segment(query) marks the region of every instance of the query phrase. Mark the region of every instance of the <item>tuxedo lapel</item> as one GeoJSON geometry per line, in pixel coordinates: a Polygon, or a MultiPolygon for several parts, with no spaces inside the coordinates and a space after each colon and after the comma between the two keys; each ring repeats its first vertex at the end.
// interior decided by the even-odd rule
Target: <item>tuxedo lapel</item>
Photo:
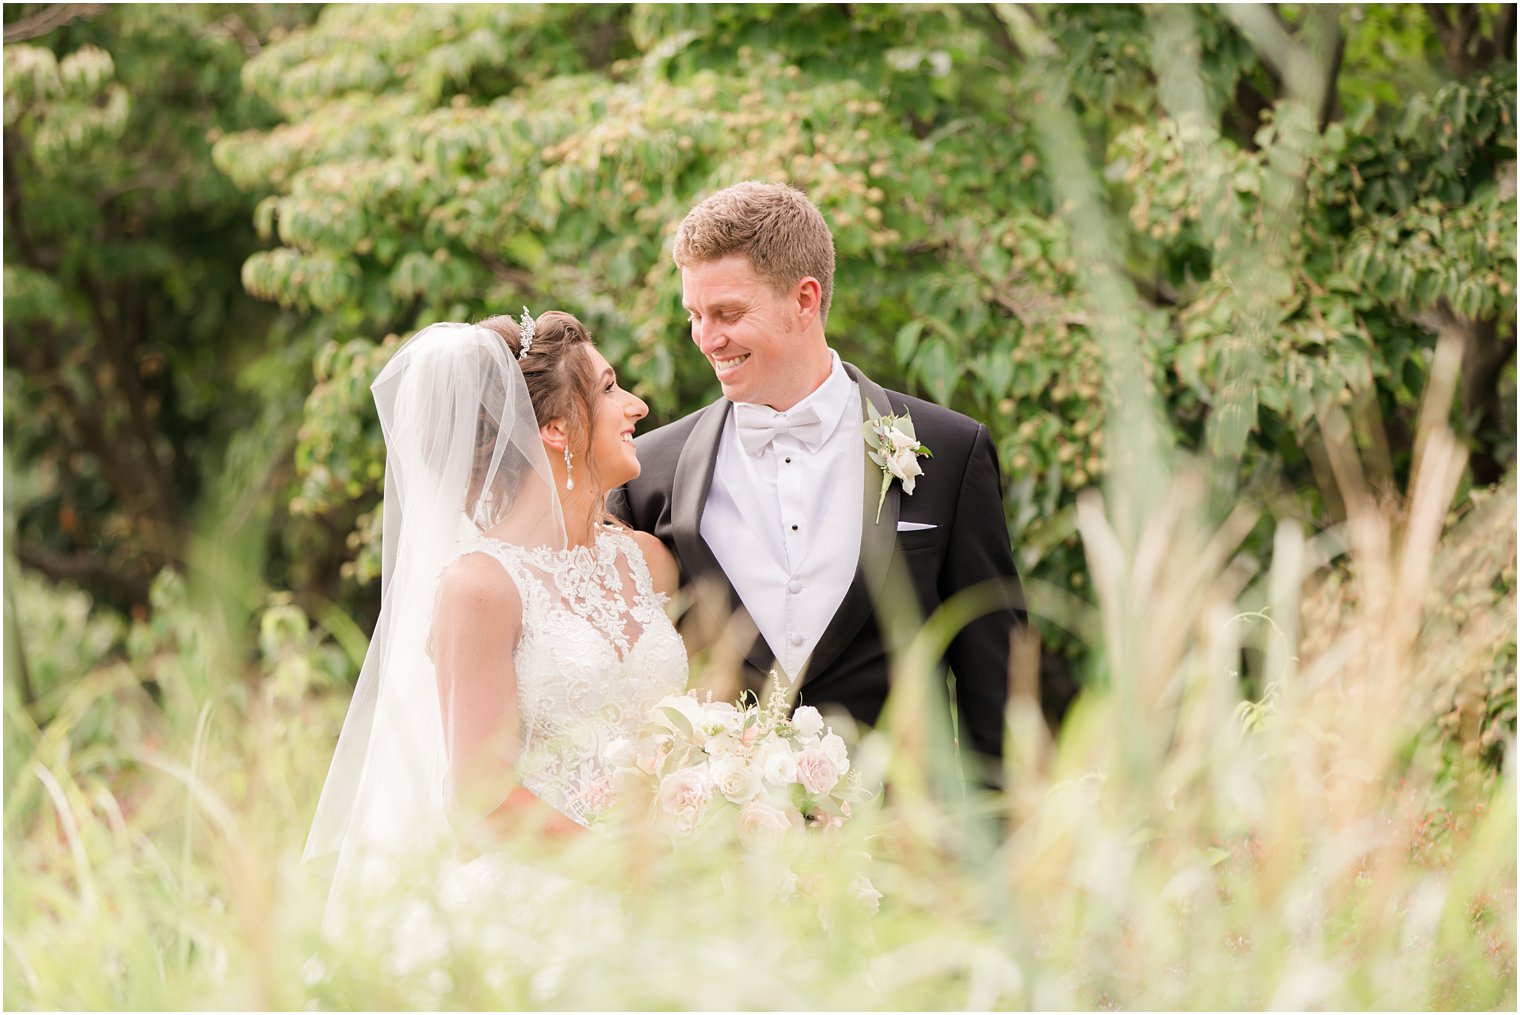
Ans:
{"type": "MultiPolygon", "coordinates": [[[[742,599],[700,532],[701,520],[714,477],[719,444],[732,404],[726,399],[720,399],[708,407],[693,428],[678,459],[672,483],[672,536],[683,567],[690,578],[719,579],[727,592],[730,612],[737,613],[744,610],[742,599]]],[[[757,636],[746,654],[748,664],[762,675],[770,669],[775,657],[763,637],[757,636]]],[[[750,688],[759,691],[757,683],[750,688]]]]}
{"type": "Polygon", "coordinates": [[[893,412],[886,391],[847,362],[843,367],[860,388],[862,416],[858,426],[860,463],[865,477],[862,507],[862,532],[859,558],[854,579],[805,666],[804,680],[831,664],[869,618],[884,583],[895,544],[901,494],[900,484],[895,481],[889,485],[878,516],[877,510],[881,489],[882,469],[869,459],[863,431],[864,421],[872,415],[884,415],[893,412]]]}
{"type": "MultiPolygon", "coordinates": [[[[731,405],[728,399],[720,399],[709,406],[695,425],[678,458],[672,484],[672,534],[680,560],[691,577],[722,574],[720,566],[700,533],[701,516],[713,479],[718,446],[731,405]]],[[[728,583],[732,599],[736,597],[732,585],[728,583]]]]}

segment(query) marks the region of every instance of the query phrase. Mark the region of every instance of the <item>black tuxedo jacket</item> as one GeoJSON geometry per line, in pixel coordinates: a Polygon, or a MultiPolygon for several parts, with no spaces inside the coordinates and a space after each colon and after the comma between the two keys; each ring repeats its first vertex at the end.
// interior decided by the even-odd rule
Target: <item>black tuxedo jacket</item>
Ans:
{"type": "MultiPolygon", "coordinates": [[[[840,704],[858,721],[875,725],[889,690],[889,647],[902,648],[915,632],[887,607],[886,591],[914,592],[919,617],[926,617],[957,592],[977,586],[994,597],[995,607],[960,629],[943,658],[953,672],[962,739],[984,755],[1000,756],[1005,710],[1010,684],[1010,648],[1015,629],[1027,624],[1002,504],[1000,476],[994,446],[985,427],[966,416],[925,401],[883,389],[847,363],[844,368],[861,389],[863,409],[911,415],[918,440],[933,452],[923,459],[914,494],[905,496],[894,478],[876,520],[882,475],[861,438],[861,461],[865,474],[861,552],[855,579],[800,675],[800,701],[810,705],[840,704]],[[898,531],[899,521],[928,524],[932,528],[898,531]]],[[[699,531],[721,434],[732,404],[722,397],[705,408],[636,439],[642,474],[611,499],[611,508],[635,528],[655,534],[676,555],[685,583],[705,579],[727,590],[731,611],[745,609],[699,531]]],[[[745,661],[744,684],[758,693],[776,657],[761,636],[737,649],[745,661]]]]}

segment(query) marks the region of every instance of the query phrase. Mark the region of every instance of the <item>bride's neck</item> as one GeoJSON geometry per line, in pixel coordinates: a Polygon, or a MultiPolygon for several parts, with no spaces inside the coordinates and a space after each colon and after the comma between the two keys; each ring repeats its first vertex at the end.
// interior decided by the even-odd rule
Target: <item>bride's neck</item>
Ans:
{"type": "Polygon", "coordinates": [[[559,496],[567,543],[572,546],[592,544],[602,521],[605,499],[598,490],[559,491],[559,496]]]}

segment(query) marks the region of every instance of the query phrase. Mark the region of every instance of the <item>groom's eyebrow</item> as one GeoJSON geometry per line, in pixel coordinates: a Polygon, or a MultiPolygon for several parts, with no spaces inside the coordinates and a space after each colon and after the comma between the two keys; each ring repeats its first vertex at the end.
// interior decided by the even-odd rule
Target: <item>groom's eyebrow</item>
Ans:
{"type": "MultiPolygon", "coordinates": [[[[715,298],[709,305],[706,311],[710,314],[717,314],[747,307],[750,301],[741,296],[730,296],[715,298]]],[[[692,312],[691,308],[687,306],[688,313],[692,312]]]]}

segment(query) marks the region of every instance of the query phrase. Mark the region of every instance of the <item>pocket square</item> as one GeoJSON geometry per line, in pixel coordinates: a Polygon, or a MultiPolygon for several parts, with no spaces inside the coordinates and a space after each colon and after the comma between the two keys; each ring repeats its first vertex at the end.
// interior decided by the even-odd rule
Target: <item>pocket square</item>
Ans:
{"type": "Polygon", "coordinates": [[[938,528],[936,524],[906,521],[899,521],[896,528],[899,532],[928,530],[938,528]]]}

